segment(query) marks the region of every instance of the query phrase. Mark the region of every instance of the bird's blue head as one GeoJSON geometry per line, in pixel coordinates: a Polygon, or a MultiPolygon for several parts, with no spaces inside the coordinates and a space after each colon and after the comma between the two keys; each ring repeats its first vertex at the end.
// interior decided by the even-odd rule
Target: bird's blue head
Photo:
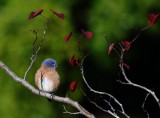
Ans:
{"type": "Polygon", "coordinates": [[[45,59],[42,63],[42,65],[44,65],[54,69],[57,69],[55,68],[59,65],[58,64],[54,59],[52,59],[48,58],[50,59],[45,59]]]}

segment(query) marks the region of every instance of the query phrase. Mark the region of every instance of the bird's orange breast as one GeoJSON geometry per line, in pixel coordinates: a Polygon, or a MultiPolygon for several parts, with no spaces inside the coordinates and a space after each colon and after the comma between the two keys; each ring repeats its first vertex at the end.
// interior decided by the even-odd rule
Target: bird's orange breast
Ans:
{"type": "Polygon", "coordinates": [[[41,90],[48,92],[52,92],[56,90],[57,89],[60,82],[59,78],[60,80],[60,78],[56,70],[46,66],[41,66],[37,71],[35,75],[35,82],[37,87],[41,90]]]}

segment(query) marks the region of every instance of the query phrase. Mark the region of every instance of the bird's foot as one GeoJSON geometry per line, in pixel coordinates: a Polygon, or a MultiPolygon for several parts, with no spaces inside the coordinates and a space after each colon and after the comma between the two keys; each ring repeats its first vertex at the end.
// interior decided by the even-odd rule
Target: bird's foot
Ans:
{"type": "Polygon", "coordinates": [[[40,95],[42,91],[40,89],[39,91],[39,95],[40,95]]]}
{"type": "Polygon", "coordinates": [[[49,93],[51,94],[50,97],[52,99],[48,99],[49,102],[51,102],[53,98],[54,93],[53,95],[53,93],[49,93]]]}

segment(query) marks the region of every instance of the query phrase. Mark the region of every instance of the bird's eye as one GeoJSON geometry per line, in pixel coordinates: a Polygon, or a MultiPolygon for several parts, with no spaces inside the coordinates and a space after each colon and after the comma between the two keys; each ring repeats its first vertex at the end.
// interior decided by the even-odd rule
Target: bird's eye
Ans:
{"type": "Polygon", "coordinates": [[[51,64],[54,66],[57,64],[53,63],[51,64]]]}

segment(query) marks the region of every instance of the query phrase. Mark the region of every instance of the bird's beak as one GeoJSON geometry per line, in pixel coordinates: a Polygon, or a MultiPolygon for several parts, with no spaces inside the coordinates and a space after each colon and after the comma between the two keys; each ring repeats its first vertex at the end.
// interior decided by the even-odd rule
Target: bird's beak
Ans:
{"type": "Polygon", "coordinates": [[[56,67],[60,66],[58,65],[60,64],[56,64],[56,67]]]}

